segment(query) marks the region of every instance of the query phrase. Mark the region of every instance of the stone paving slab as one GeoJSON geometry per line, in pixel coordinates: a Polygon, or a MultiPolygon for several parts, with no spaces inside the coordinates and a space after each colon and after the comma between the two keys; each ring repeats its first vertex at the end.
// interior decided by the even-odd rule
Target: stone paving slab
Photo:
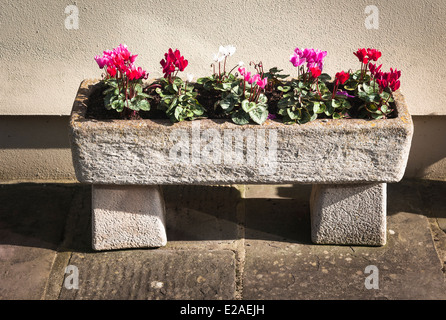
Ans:
{"type": "MultiPolygon", "coordinates": [[[[233,251],[210,251],[204,250],[196,251],[146,250],[121,250],[119,251],[92,253],[73,253],[69,263],[77,268],[79,276],[78,289],[74,288],[72,281],[63,286],[58,299],[115,300],[207,300],[230,300],[235,298],[235,260],[233,251]]],[[[67,282],[72,279],[66,276],[67,282]]]]}
{"type": "Polygon", "coordinates": [[[0,185],[0,299],[22,299],[33,300],[41,298],[44,292],[54,259],[56,258],[58,245],[62,241],[67,210],[70,206],[74,189],[69,187],[56,185],[39,185],[25,184],[23,185],[0,185]]]}
{"type": "Polygon", "coordinates": [[[423,216],[407,213],[399,213],[389,217],[388,223],[392,233],[389,237],[387,246],[379,247],[336,246],[321,245],[317,246],[307,244],[309,240],[296,243],[288,241],[266,241],[250,239],[246,241],[246,263],[244,268],[243,299],[283,299],[287,300],[298,299],[310,300],[329,299],[357,299],[361,300],[376,299],[446,299],[446,287],[438,258],[433,244],[427,219],[423,216]],[[377,288],[367,289],[365,283],[371,272],[365,269],[369,266],[374,266],[373,273],[377,275],[376,282],[369,278],[371,284],[376,284],[377,288]]]}
{"type": "Polygon", "coordinates": [[[164,189],[168,214],[168,246],[158,249],[141,249],[94,252],[91,247],[91,187],[83,185],[32,184],[0,185],[0,299],[60,299],[64,300],[87,299],[200,299],[291,299],[446,299],[446,290],[442,268],[446,255],[446,235],[440,227],[438,218],[444,217],[444,193],[446,182],[404,181],[388,185],[388,243],[382,247],[341,246],[315,245],[311,243],[308,195],[312,186],[242,186],[196,187],[174,186],[164,189]],[[379,289],[366,289],[365,284],[369,264],[377,267],[379,289]],[[68,289],[65,283],[71,274],[66,272],[66,266],[78,267],[79,289],[68,289]]]}

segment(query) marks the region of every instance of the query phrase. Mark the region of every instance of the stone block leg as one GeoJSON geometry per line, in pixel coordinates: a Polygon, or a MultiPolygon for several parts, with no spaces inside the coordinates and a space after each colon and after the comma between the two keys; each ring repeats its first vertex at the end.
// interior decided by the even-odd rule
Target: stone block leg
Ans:
{"type": "Polygon", "coordinates": [[[386,200],[387,184],[383,183],[376,183],[374,184],[354,184],[332,185],[313,185],[310,202],[311,212],[311,235],[313,243],[322,244],[355,245],[381,246],[386,244],[386,200]]]}
{"type": "Polygon", "coordinates": [[[134,248],[143,248],[160,247],[166,245],[167,241],[165,226],[165,205],[161,190],[159,186],[131,186],[93,185],[92,190],[92,245],[94,250],[104,250],[134,248]]]}

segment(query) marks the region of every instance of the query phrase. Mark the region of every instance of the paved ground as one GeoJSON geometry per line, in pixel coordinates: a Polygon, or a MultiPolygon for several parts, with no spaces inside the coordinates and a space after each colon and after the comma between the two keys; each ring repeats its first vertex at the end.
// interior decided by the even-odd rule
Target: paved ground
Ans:
{"type": "Polygon", "coordinates": [[[90,187],[77,184],[9,184],[0,186],[0,300],[19,300],[133,299],[188,300],[293,300],[340,299],[344,300],[407,299],[446,299],[445,271],[446,253],[446,182],[405,180],[388,186],[388,245],[381,247],[334,246],[313,245],[310,240],[309,197],[311,186],[306,185],[219,187],[196,186],[190,187],[172,186],[164,188],[167,210],[168,246],[158,249],[142,249],[93,252],[90,246],[90,187]]]}

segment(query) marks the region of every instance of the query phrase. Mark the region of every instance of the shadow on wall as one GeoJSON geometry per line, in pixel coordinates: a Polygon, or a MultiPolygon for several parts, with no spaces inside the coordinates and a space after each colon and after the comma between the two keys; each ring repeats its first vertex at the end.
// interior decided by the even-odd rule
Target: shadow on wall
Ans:
{"type": "Polygon", "coordinates": [[[70,148],[68,136],[68,132],[69,116],[0,116],[0,149],[29,149],[62,148],[70,148]]]}
{"type": "Polygon", "coordinates": [[[408,163],[406,170],[405,177],[414,178],[424,178],[436,180],[446,180],[446,116],[412,116],[414,124],[414,134],[410,153],[408,163]]]}

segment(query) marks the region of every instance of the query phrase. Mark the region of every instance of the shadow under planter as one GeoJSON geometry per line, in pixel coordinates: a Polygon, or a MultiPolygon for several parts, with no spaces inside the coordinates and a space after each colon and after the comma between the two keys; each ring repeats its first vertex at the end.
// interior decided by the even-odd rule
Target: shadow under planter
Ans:
{"type": "Polygon", "coordinates": [[[93,242],[96,249],[140,247],[157,247],[165,245],[165,210],[158,186],[171,185],[292,184],[310,184],[314,185],[311,199],[312,239],[316,244],[385,245],[386,184],[400,181],[404,175],[413,133],[413,124],[402,94],[398,91],[394,93],[397,114],[396,118],[381,120],[344,119],[336,120],[316,120],[303,125],[286,125],[278,121],[268,120],[262,125],[237,125],[225,120],[205,119],[172,124],[169,120],[111,120],[103,121],[85,118],[89,95],[96,89],[97,80],[84,80],[80,86],[73,108],[70,120],[70,137],[74,167],[78,181],[93,185],[93,242]]]}

